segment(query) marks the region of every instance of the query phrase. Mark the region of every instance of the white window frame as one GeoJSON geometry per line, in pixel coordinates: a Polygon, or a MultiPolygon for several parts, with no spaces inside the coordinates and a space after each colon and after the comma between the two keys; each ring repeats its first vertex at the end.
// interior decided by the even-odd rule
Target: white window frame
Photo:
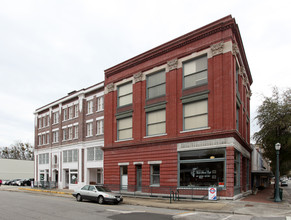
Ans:
{"type": "Polygon", "coordinates": [[[132,90],[133,90],[132,82],[130,82],[132,81],[128,82],[118,86],[117,89],[117,106],[119,107],[124,106],[131,105],[133,101],[133,94],[132,90]],[[128,86],[130,85],[131,87],[130,91],[124,94],[120,95],[120,90],[124,87],[128,86]],[[128,103],[127,101],[126,103],[121,105],[120,103],[120,99],[122,98],[126,98],[124,97],[129,97],[131,99],[128,103]]]}
{"type": "Polygon", "coordinates": [[[91,122],[87,122],[86,125],[86,137],[90,137],[93,136],[93,121],[89,121],[91,122]]]}
{"type": "Polygon", "coordinates": [[[98,120],[96,120],[96,126],[97,130],[96,128],[96,133],[97,135],[101,135],[104,134],[104,120],[102,119],[98,120]]]}
{"type": "Polygon", "coordinates": [[[98,97],[97,98],[97,111],[101,111],[104,110],[104,97],[102,96],[98,97]]]}
{"type": "Polygon", "coordinates": [[[90,114],[94,113],[93,112],[93,98],[92,100],[88,100],[87,103],[87,115],[90,114]]]}

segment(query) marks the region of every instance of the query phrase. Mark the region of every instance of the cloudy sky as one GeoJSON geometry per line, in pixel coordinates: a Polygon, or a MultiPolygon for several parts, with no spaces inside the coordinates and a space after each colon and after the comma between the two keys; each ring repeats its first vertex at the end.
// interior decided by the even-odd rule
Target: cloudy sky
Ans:
{"type": "MultiPolygon", "coordinates": [[[[201,1],[189,0],[108,0],[104,1],[94,0],[0,0],[0,132],[0,147],[9,146],[18,140],[33,143],[34,138],[34,110],[64,96],[70,91],[82,89],[104,80],[104,70],[130,58],[230,14],[235,18],[239,26],[253,79],[251,103],[251,115],[254,119],[258,105],[262,102],[263,96],[271,96],[272,86],[276,86],[282,90],[291,85],[291,76],[289,67],[291,46],[291,1],[278,1],[259,0],[255,1],[251,0],[201,1]]],[[[258,129],[252,118],[251,127],[252,134],[258,129]]]]}

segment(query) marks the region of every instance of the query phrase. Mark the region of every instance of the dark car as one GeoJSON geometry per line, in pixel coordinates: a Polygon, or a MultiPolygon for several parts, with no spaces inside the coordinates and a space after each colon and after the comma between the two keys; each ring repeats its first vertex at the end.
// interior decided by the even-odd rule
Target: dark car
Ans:
{"type": "Polygon", "coordinates": [[[14,179],[9,181],[8,181],[7,185],[16,185],[16,181],[19,181],[21,179],[14,179]]]}
{"type": "Polygon", "coordinates": [[[123,201],[122,195],[114,193],[106,187],[97,185],[86,185],[81,188],[82,189],[75,190],[73,194],[72,195],[77,198],[75,199],[78,201],[82,201],[83,199],[87,200],[96,201],[100,204],[107,203],[105,202],[117,204],[123,201]]]}
{"type": "Polygon", "coordinates": [[[21,179],[19,180],[14,182],[14,185],[21,186],[31,186],[31,182],[30,179],[21,179]]]}

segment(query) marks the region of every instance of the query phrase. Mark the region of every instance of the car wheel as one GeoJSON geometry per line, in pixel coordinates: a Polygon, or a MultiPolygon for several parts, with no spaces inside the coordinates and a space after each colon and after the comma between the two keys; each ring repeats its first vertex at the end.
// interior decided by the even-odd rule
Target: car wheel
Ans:
{"type": "Polygon", "coordinates": [[[103,204],[104,203],[104,199],[103,196],[99,196],[98,198],[98,202],[99,204],[103,204]]]}
{"type": "Polygon", "coordinates": [[[82,197],[79,193],[76,197],[76,199],[79,203],[80,202],[82,201],[82,197]]]}

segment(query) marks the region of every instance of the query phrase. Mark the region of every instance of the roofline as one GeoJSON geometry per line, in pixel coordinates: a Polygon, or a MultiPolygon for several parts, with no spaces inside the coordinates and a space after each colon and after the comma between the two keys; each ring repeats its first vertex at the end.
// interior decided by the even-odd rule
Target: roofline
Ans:
{"type": "Polygon", "coordinates": [[[184,46],[188,44],[220,31],[226,30],[231,28],[235,35],[239,45],[238,45],[240,50],[248,76],[250,80],[251,85],[253,81],[250,72],[243,45],[238,26],[236,23],[234,18],[230,15],[222,18],[202,27],[195,30],[172,40],[154,48],[114,66],[105,70],[105,77],[107,78],[120,72],[140,64],[149,60],[160,56],[176,49],[184,46]]]}
{"type": "Polygon", "coordinates": [[[73,98],[78,97],[79,95],[87,93],[100,88],[104,87],[104,81],[86,88],[81,89],[78,91],[74,91],[70,93],[68,93],[68,95],[61,98],[57,100],[39,108],[35,110],[34,114],[36,114],[51,107],[66,101],[73,98]]]}

